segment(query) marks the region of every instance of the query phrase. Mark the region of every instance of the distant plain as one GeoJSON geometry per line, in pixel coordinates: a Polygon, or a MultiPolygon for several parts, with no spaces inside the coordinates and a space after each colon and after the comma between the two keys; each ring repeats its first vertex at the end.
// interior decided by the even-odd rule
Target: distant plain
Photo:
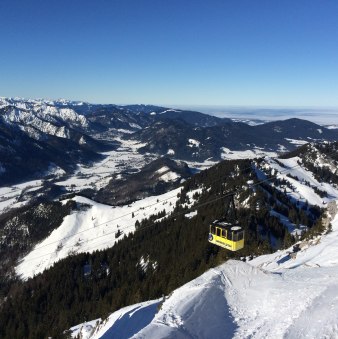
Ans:
{"type": "Polygon", "coordinates": [[[338,108],[333,107],[325,108],[316,108],[300,107],[296,108],[286,107],[262,107],[220,106],[177,106],[177,108],[194,110],[223,118],[227,117],[232,119],[245,120],[245,119],[264,123],[263,122],[279,120],[283,120],[291,118],[297,118],[311,121],[318,124],[327,126],[334,125],[338,125],[338,108]]]}

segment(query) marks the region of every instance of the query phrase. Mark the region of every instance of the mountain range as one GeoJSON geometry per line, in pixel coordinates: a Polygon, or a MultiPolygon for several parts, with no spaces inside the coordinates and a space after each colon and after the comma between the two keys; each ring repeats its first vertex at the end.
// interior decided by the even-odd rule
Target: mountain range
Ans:
{"type": "Polygon", "coordinates": [[[267,123],[255,126],[225,118],[223,119],[197,112],[173,109],[149,105],[100,105],[62,100],[56,101],[0,98],[0,184],[16,183],[41,176],[42,173],[51,174],[53,169],[59,168],[67,172],[74,170],[78,163],[90,164],[102,157],[101,152],[115,149],[119,144],[117,137],[143,144],[137,151],[142,154],[150,153],[159,156],[167,156],[178,160],[202,162],[206,160],[218,161],[224,158],[228,158],[232,151],[255,150],[256,153],[271,152],[281,153],[295,149],[299,144],[316,141],[332,141],[337,139],[338,132],[304,120],[294,119],[267,123]]]}
{"type": "Polygon", "coordinates": [[[203,337],[269,337],[272,331],[273,337],[334,336],[338,324],[335,318],[338,303],[335,296],[337,270],[336,265],[338,178],[338,155],[337,132],[304,120],[292,119],[255,125],[209,116],[201,113],[148,105],[96,105],[83,102],[11,99],[1,98],[0,103],[0,329],[0,338],[80,337],[84,338],[203,337]],[[245,230],[245,248],[236,253],[223,250],[207,242],[210,223],[224,216],[229,196],[233,192],[238,222],[245,230]],[[318,316],[317,308],[325,317],[318,316]],[[317,326],[308,326],[309,321],[317,326]]]}

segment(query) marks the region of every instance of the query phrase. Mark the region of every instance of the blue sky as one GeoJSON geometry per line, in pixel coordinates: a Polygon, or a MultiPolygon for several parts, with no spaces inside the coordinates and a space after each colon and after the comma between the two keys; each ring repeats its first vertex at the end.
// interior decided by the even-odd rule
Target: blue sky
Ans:
{"type": "Polygon", "coordinates": [[[338,0],[331,0],[211,0],[207,1],[193,0],[60,0],[56,1],[36,0],[1,0],[0,5],[1,18],[0,23],[1,40],[0,45],[0,96],[66,98],[101,103],[146,103],[169,105],[312,106],[338,107],[338,0]]]}

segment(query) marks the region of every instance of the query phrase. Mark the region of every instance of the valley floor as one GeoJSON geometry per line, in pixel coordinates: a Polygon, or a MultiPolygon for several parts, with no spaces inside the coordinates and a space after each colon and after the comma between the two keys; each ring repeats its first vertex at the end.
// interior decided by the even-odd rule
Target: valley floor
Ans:
{"type": "MultiPolygon", "coordinates": [[[[68,193],[76,193],[86,189],[92,189],[96,191],[107,185],[113,176],[120,178],[126,173],[136,172],[144,166],[160,156],[153,154],[145,155],[138,153],[138,149],[145,145],[134,141],[130,141],[116,138],[121,144],[119,148],[112,151],[102,153],[104,159],[89,166],[78,164],[75,172],[71,174],[67,174],[61,169],[53,166],[48,173],[45,173],[46,176],[53,176],[47,180],[64,189],[68,193]]],[[[0,214],[4,213],[8,210],[21,207],[28,204],[32,199],[42,194],[44,190],[43,186],[46,179],[42,179],[29,181],[24,183],[11,186],[0,187],[0,214]]],[[[187,162],[190,168],[195,172],[206,169],[214,165],[216,161],[207,160],[203,162],[187,162]]]]}

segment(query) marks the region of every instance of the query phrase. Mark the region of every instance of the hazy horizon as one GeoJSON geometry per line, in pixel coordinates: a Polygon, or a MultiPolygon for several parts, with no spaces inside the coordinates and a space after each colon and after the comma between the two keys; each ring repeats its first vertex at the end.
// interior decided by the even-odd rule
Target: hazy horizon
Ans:
{"type": "MultiPolygon", "coordinates": [[[[311,121],[318,124],[323,125],[338,124],[338,108],[330,107],[318,107],[314,108],[306,107],[285,107],[249,106],[187,106],[183,109],[190,109],[211,115],[223,118],[240,119],[246,119],[268,121],[284,120],[290,118],[297,118],[311,121]]],[[[180,106],[176,106],[177,109],[180,106]]]]}

